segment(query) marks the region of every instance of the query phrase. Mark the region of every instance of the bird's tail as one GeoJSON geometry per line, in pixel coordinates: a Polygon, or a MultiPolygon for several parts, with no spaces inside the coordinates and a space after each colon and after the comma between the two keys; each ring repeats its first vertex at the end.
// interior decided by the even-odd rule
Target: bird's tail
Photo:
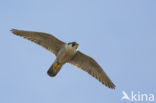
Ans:
{"type": "Polygon", "coordinates": [[[48,75],[52,77],[54,77],[60,70],[63,64],[61,64],[56,61],[52,64],[52,65],[47,72],[48,75]]]}

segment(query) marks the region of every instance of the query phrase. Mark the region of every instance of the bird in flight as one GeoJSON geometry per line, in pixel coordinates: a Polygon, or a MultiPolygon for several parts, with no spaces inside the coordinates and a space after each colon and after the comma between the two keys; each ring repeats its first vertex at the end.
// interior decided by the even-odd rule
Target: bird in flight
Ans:
{"type": "Polygon", "coordinates": [[[63,65],[67,63],[69,63],[78,67],[87,72],[101,82],[101,83],[110,88],[115,89],[115,85],[113,83],[107,75],[96,61],[92,58],[84,54],[78,50],[77,49],[79,44],[76,42],[72,42],[66,43],[58,39],[52,35],[47,33],[39,32],[29,31],[13,29],[12,28],[11,32],[16,35],[21,36],[42,46],[51,52],[56,56],[56,58],[54,62],[51,66],[47,72],[48,75],[52,77],[56,76],[56,75],[60,70],[63,65]]]}

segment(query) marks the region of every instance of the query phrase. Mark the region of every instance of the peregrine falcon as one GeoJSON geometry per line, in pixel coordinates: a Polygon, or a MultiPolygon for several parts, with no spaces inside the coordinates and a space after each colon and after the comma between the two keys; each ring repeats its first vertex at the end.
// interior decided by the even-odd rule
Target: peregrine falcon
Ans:
{"type": "Polygon", "coordinates": [[[107,75],[96,61],[92,58],[84,54],[78,50],[77,49],[79,44],[76,42],[72,42],[66,43],[58,39],[52,35],[47,33],[40,32],[28,31],[12,29],[11,32],[16,35],[21,36],[42,46],[51,52],[56,56],[56,58],[54,62],[51,66],[47,72],[48,75],[52,77],[53,77],[59,72],[61,68],[64,64],[69,63],[78,67],[87,72],[98,80],[103,84],[110,88],[115,89],[115,85],[113,83],[107,75]]]}

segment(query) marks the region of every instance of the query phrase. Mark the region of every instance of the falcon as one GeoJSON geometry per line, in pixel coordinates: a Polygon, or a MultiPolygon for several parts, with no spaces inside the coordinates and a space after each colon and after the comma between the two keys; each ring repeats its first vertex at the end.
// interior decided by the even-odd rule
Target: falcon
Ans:
{"type": "Polygon", "coordinates": [[[48,75],[52,77],[56,76],[56,75],[60,70],[63,65],[67,63],[69,63],[78,67],[87,72],[101,82],[101,83],[110,88],[115,89],[115,85],[113,83],[107,75],[100,66],[94,59],[89,56],[86,55],[78,50],[77,49],[79,45],[77,42],[72,42],[66,43],[58,39],[52,35],[47,33],[40,32],[28,31],[13,29],[12,28],[11,32],[16,35],[21,36],[42,46],[51,52],[56,56],[56,58],[54,62],[51,66],[47,72],[48,75]]]}

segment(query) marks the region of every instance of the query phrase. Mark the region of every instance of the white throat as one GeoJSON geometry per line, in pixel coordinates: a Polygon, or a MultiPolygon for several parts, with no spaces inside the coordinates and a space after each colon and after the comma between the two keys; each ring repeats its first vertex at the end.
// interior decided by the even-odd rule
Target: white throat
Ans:
{"type": "Polygon", "coordinates": [[[72,45],[70,45],[66,44],[65,47],[67,51],[76,52],[77,50],[78,49],[74,46],[73,48],[72,45]]]}

